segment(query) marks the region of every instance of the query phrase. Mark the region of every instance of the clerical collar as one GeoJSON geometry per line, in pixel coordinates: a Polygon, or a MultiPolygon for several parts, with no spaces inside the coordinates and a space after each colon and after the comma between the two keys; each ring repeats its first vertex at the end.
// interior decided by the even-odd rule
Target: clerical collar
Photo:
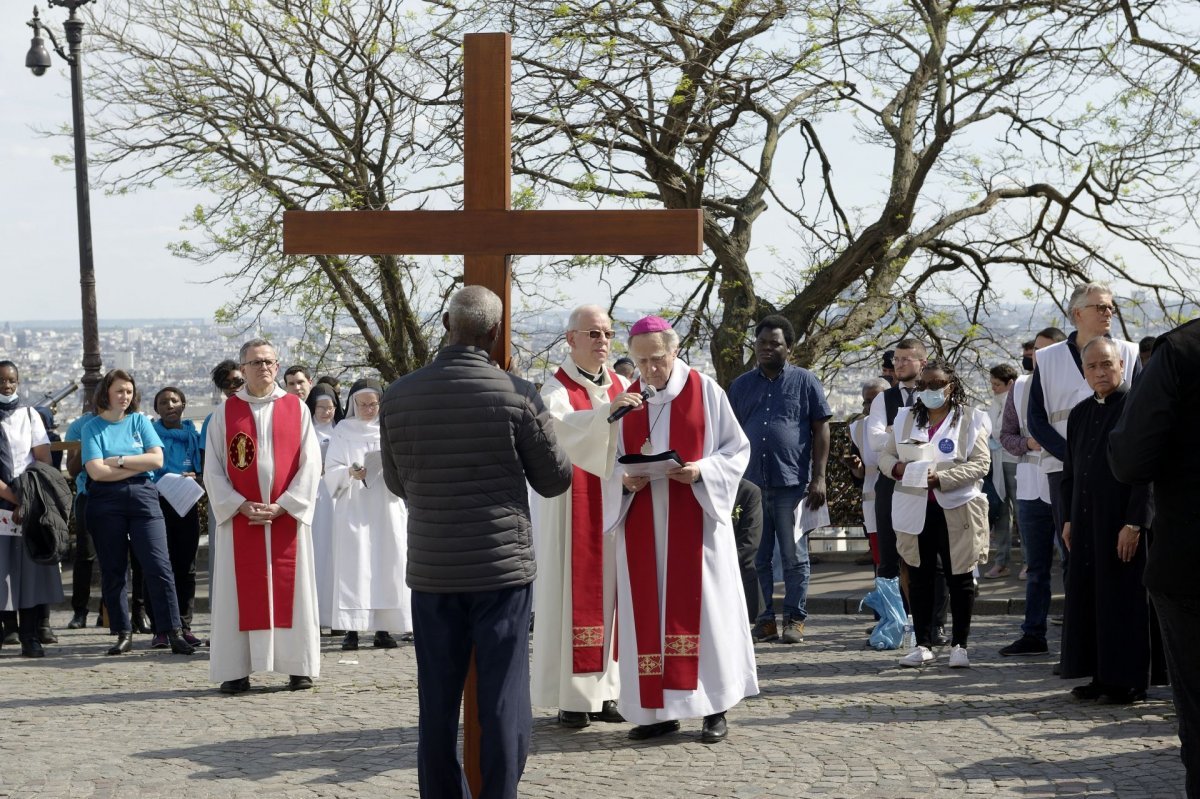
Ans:
{"type": "Polygon", "coordinates": [[[605,373],[603,366],[598,374],[594,375],[585,370],[576,363],[575,367],[579,373],[581,375],[588,380],[597,385],[603,385],[605,373]]]}

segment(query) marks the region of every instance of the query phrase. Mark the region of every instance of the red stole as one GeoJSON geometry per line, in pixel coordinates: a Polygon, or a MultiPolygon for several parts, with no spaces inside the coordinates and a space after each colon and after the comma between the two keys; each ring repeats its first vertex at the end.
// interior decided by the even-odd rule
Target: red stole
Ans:
{"type": "MultiPolygon", "coordinates": [[[[296,518],[285,512],[269,524],[271,540],[270,567],[268,572],[265,527],[253,524],[240,512],[233,516],[233,553],[239,612],[239,630],[244,631],[292,627],[298,534],[296,518]]],[[[236,396],[226,400],[225,409],[227,455],[226,468],[232,487],[250,502],[262,502],[257,464],[258,436],[250,403],[236,396]]],[[[301,420],[300,401],[295,395],[289,394],[274,400],[272,426],[274,474],[269,503],[273,503],[285,492],[298,471],[301,442],[299,433],[301,420]]]]}
{"type": "MultiPolygon", "coordinates": [[[[604,609],[602,499],[600,478],[574,466],[571,493],[571,533],[572,639],[573,673],[587,673],[604,671],[604,609]]],[[[561,367],[554,377],[566,388],[571,407],[576,411],[592,411],[592,401],[588,389],[574,380],[561,367]]],[[[616,373],[609,371],[612,386],[607,390],[610,404],[622,391],[616,373]]]]}
{"type": "MultiPolygon", "coordinates": [[[[625,521],[625,545],[630,585],[638,663],[640,705],[645,708],[664,708],[664,689],[696,690],[698,683],[704,514],[691,486],[668,479],[668,518],[665,593],[665,639],[660,626],[660,599],[658,591],[658,570],[652,499],[649,485],[634,496],[625,521]]],[[[705,414],[700,375],[692,370],[680,394],[671,401],[669,444],[686,464],[702,458],[705,429],[705,414]]],[[[628,414],[622,421],[624,451],[637,454],[649,436],[649,412],[628,414]]],[[[641,391],[639,380],[628,391],[641,391]]]]}

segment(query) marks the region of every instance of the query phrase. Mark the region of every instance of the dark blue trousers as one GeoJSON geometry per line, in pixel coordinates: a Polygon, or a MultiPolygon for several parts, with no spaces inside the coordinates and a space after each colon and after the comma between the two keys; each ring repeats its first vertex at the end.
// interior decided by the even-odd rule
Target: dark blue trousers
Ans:
{"type": "Polygon", "coordinates": [[[147,594],[153,610],[155,633],[165,633],[180,628],[179,610],[166,540],[166,531],[157,489],[148,477],[133,477],[121,482],[89,482],[86,513],[88,529],[91,533],[100,565],[102,594],[110,619],[110,630],[114,633],[131,632],[131,624],[126,586],[130,549],[141,563],[147,594]]]}
{"type": "Polygon", "coordinates": [[[529,747],[532,721],[529,664],[529,626],[532,597],[531,585],[494,591],[443,594],[413,591],[411,601],[418,672],[419,716],[418,777],[422,799],[471,799],[457,751],[458,721],[471,650],[475,649],[481,743],[482,792],[474,799],[516,799],[529,747]]]}

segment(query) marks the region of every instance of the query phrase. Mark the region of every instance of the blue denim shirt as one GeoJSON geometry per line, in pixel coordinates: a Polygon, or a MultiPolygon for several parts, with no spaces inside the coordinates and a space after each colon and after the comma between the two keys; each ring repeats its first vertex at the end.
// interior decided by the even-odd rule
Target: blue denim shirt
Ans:
{"type": "Polygon", "coordinates": [[[728,396],[734,412],[751,445],[751,458],[744,477],[762,488],[803,487],[809,483],[812,454],[812,422],[830,418],[831,414],[821,382],[809,370],[787,363],[783,371],[773,380],[767,378],[757,367],[735,379],[729,388],[728,396]]]}

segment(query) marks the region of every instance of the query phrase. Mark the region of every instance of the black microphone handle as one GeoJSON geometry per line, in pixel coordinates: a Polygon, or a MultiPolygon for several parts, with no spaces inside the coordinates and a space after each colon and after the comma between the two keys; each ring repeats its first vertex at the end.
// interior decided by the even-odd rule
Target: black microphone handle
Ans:
{"type": "Polygon", "coordinates": [[[625,415],[642,406],[623,406],[610,414],[607,419],[608,423],[614,423],[620,419],[625,415]]]}

